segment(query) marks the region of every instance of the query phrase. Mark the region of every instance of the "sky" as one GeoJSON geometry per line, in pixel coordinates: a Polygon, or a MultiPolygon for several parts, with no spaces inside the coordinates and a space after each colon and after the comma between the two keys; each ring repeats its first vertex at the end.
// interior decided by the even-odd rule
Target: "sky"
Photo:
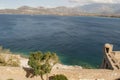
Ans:
{"type": "Polygon", "coordinates": [[[66,6],[71,7],[76,6],[88,4],[93,3],[120,3],[120,0],[0,0],[0,9],[11,8],[17,8],[21,6],[26,6],[37,7],[41,6],[46,7],[51,7],[66,6]]]}

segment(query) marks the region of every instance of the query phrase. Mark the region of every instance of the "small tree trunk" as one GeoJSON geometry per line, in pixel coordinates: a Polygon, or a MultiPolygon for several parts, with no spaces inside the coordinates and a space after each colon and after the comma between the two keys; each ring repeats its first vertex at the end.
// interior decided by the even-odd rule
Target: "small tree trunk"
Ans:
{"type": "Polygon", "coordinates": [[[49,80],[49,77],[47,72],[46,75],[46,80],[49,80]]]}
{"type": "Polygon", "coordinates": [[[42,73],[40,76],[42,80],[44,80],[42,73]]]}

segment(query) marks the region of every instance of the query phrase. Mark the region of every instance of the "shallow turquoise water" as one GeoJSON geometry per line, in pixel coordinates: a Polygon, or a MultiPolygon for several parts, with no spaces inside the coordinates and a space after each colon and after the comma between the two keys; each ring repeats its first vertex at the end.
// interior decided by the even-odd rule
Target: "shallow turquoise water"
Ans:
{"type": "Polygon", "coordinates": [[[0,45],[10,49],[14,52],[21,52],[29,56],[29,52],[34,51],[39,51],[37,50],[44,51],[51,51],[55,52],[59,55],[62,62],[62,63],[70,65],[77,65],[97,67],[101,64],[103,53],[103,47],[105,43],[111,43],[115,45],[115,49],[120,50],[120,41],[119,43],[120,37],[120,19],[118,18],[110,18],[90,17],[81,17],[75,16],[69,17],[57,16],[35,15],[37,16],[25,15],[0,15],[0,45]]]}

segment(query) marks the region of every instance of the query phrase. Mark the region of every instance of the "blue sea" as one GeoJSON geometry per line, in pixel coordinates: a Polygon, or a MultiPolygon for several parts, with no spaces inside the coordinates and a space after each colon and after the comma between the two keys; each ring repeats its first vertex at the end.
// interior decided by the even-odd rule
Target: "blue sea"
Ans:
{"type": "Polygon", "coordinates": [[[72,65],[79,65],[85,67],[89,67],[98,68],[102,62],[102,60],[104,52],[104,48],[103,48],[105,43],[112,43],[114,46],[114,50],[120,50],[120,18],[112,18],[98,17],[94,17],[74,16],[62,16],[34,15],[5,15],[1,14],[0,17],[0,45],[10,50],[15,53],[20,53],[25,55],[29,55],[30,52],[37,51],[41,51],[45,52],[48,51],[55,52],[59,55],[60,59],[63,64],[72,65]]]}

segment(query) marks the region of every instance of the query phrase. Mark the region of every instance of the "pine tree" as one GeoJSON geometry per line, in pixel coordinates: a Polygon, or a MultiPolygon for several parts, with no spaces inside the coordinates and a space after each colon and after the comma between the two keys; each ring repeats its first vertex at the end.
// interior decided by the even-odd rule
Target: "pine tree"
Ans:
{"type": "Polygon", "coordinates": [[[40,75],[42,80],[44,80],[43,75],[46,74],[48,80],[48,73],[50,73],[52,68],[59,60],[57,55],[55,54],[57,53],[45,52],[45,53],[38,51],[39,52],[34,52],[30,54],[28,64],[29,65],[34,69],[34,75],[37,75],[35,76],[40,75]]]}

